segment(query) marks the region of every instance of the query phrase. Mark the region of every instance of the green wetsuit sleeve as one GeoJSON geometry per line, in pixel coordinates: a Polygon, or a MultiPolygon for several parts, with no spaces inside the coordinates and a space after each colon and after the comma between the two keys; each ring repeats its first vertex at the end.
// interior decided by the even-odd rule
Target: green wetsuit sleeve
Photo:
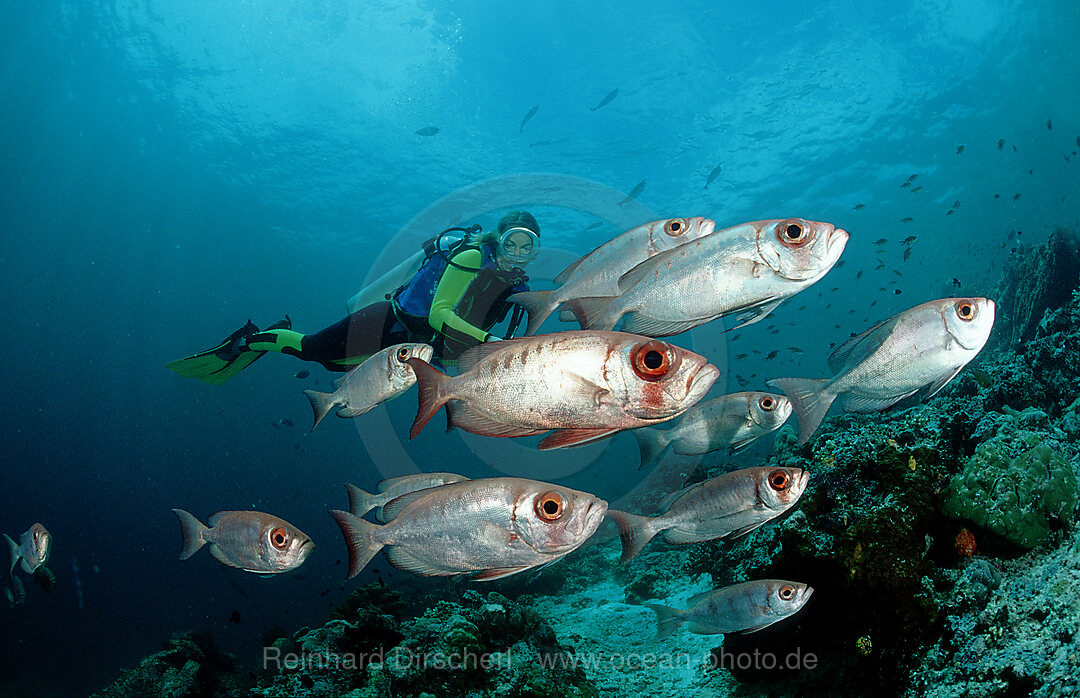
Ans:
{"type": "Polygon", "coordinates": [[[437,332],[445,334],[447,328],[471,337],[482,343],[488,338],[488,332],[473,325],[460,318],[454,311],[478,273],[470,269],[480,269],[482,262],[482,256],[480,250],[468,249],[454,256],[451,261],[467,269],[461,269],[452,265],[448,265],[439,281],[434,294],[428,318],[429,325],[437,332]]]}

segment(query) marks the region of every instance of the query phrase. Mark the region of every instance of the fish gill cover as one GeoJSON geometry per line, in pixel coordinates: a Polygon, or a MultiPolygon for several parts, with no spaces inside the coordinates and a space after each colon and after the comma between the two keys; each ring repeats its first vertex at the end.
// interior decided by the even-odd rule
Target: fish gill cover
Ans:
{"type": "MultiPolygon", "coordinates": [[[[0,431],[7,450],[0,530],[16,541],[38,521],[53,535],[47,565],[0,580],[0,692],[15,695],[275,695],[568,694],[657,695],[859,691],[882,684],[913,695],[1056,695],[1077,675],[1074,583],[1080,552],[1073,516],[1080,433],[1076,213],[1080,101],[1074,4],[934,0],[812,8],[784,1],[736,10],[711,3],[544,6],[321,1],[292,4],[50,1],[7,6],[0,27],[4,105],[0,118],[0,280],[8,358],[0,431]],[[220,387],[182,380],[163,365],[226,336],[249,318],[262,329],[289,313],[297,330],[311,333],[342,318],[344,301],[449,225],[493,224],[506,210],[528,208],[543,226],[542,254],[528,269],[533,289],[547,289],[571,262],[624,231],[660,218],[706,216],[719,228],[794,216],[831,223],[851,234],[842,257],[824,277],[753,325],[723,334],[724,319],[669,340],[706,357],[722,371],[706,400],[788,376],[828,378],[827,356],[850,337],[921,303],[943,297],[987,297],[998,303],[995,328],[982,354],[928,403],[891,414],[833,415],[800,447],[791,423],[737,455],[666,453],[646,469],[629,434],[562,452],[430,427],[409,443],[415,392],[348,422],[333,420],[313,432],[306,390],[332,394],[335,374],[289,357],[269,356],[220,387]],[[591,493],[634,515],[660,514],[660,496],[742,467],[806,468],[810,484],[790,513],[739,538],[677,546],[659,537],[625,567],[613,524],[557,564],[484,585],[415,578],[376,557],[358,579],[344,583],[349,555],[328,509],[345,508],[345,481],[374,493],[377,481],[417,470],[534,478],[591,493]],[[175,507],[205,521],[218,511],[268,511],[311,537],[316,546],[301,567],[265,580],[222,565],[205,552],[181,563],[175,507]],[[652,603],[688,610],[691,597],[761,578],[811,584],[814,595],[795,616],[752,634],[697,635],[682,627],[658,644],[652,603]],[[385,659],[471,652],[493,660],[489,667],[443,668],[385,659]],[[267,666],[267,656],[355,656],[356,664],[267,666]]],[[[566,329],[554,312],[543,330],[566,329]]]]}

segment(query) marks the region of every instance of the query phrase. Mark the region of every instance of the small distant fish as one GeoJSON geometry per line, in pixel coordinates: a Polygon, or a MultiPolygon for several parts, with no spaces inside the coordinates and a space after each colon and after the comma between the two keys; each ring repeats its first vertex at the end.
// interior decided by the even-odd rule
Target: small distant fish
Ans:
{"type": "Polygon", "coordinates": [[[951,209],[947,210],[945,215],[951,215],[955,212],[954,209],[951,209]]]}
{"type": "Polygon", "coordinates": [[[876,246],[882,246],[888,243],[888,239],[884,238],[880,238],[882,239],[879,239],[873,243],[876,246]]]}
{"type": "Polygon", "coordinates": [[[906,261],[910,259],[912,253],[912,249],[909,247],[904,250],[903,256],[903,260],[906,261]]]}
{"type": "Polygon", "coordinates": [[[918,174],[913,174],[908,177],[906,181],[909,182],[913,182],[918,176],[918,174]]]}
{"type": "Polygon", "coordinates": [[[856,275],[855,279],[858,280],[862,278],[864,272],[862,271],[864,270],[859,270],[856,275]]]}
{"type": "Polygon", "coordinates": [[[958,200],[957,200],[953,202],[952,206],[953,208],[957,208],[959,207],[961,202],[958,200]]]}
{"type": "Polygon", "coordinates": [[[664,514],[652,517],[611,510],[607,514],[618,526],[623,547],[622,564],[630,562],[653,537],[662,532],[667,543],[684,544],[744,535],[782,514],[796,504],[806,488],[811,474],[799,468],[771,467],[751,467],[730,472],[689,486],[668,496],[661,504],[664,514]]]}
{"type": "Polygon", "coordinates": [[[376,494],[369,493],[351,484],[345,484],[350,503],[349,512],[360,518],[373,509],[380,509],[376,514],[376,520],[383,521],[381,509],[388,502],[401,496],[425,489],[468,480],[469,478],[451,473],[436,472],[432,473],[422,473],[386,479],[378,483],[376,494]]]}
{"type": "Polygon", "coordinates": [[[270,575],[288,571],[299,567],[314,548],[310,538],[287,522],[273,515],[255,511],[220,511],[208,518],[209,528],[184,509],[172,509],[180,521],[183,540],[182,550],[179,559],[186,560],[209,542],[211,555],[225,565],[260,575],[270,575]]]}
{"type": "Polygon", "coordinates": [[[286,427],[286,428],[295,426],[291,420],[285,418],[281,418],[273,423],[274,428],[280,429],[281,428],[286,427]]]}
{"type": "Polygon", "coordinates": [[[796,346],[789,346],[788,350],[799,354],[804,353],[804,350],[796,346]]]}
{"type": "Polygon", "coordinates": [[[962,144],[957,147],[956,153],[957,155],[961,155],[964,151],[965,146],[962,144]]]}
{"type": "Polygon", "coordinates": [[[951,282],[953,286],[957,288],[961,288],[961,283],[958,279],[954,277],[951,282]]]}
{"type": "Polygon", "coordinates": [[[416,131],[416,135],[423,136],[427,137],[436,135],[440,130],[438,127],[432,126],[428,126],[416,131]]]}
{"type": "Polygon", "coordinates": [[[900,186],[901,188],[905,188],[910,187],[911,183],[910,181],[904,181],[900,186]]]}
{"type": "Polygon", "coordinates": [[[621,206],[637,198],[643,191],[646,185],[646,180],[643,180],[635,185],[627,196],[617,204],[621,206]]]}
{"type": "Polygon", "coordinates": [[[744,387],[749,384],[749,381],[740,375],[736,375],[736,380],[740,387],[744,387]]]}
{"type": "Polygon", "coordinates": [[[408,390],[417,380],[408,362],[412,357],[429,361],[433,353],[433,347],[420,343],[403,343],[384,348],[348,372],[337,385],[334,393],[325,393],[312,390],[304,390],[304,394],[308,397],[314,413],[314,428],[333,408],[338,407],[337,416],[344,418],[353,418],[361,415],[408,390]]]}
{"type": "Polygon", "coordinates": [[[997,142],[997,149],[1002,151],[1005,143],[1005,140],[1000,138],[997,142]]]}
{"type": "Polygon", "coordinates": [[[529,120],[536,114],[538,110],[540,105],[536,104],[528,111],[522,120],[519,129],[519,133],[522,132],[524,127],[529,120]]]}
{"type": "Polygon", "coordinates": [[[911,193],[914,193],[922,190],[924,188],[921,186],[916,186],[911,189],[911,193]]]}
{"type": "Polygon", "coordinates": [[[1021,197],[1021,193],[1016,193],[1013,198],[1013,200],[1019,200],[1021,197]]]}
{"type": "Polygon", "coordinates": [[[907,223],[908,222],[912,222],[914,219],[911,217],[906,217],[901,219],[901,222],[907,223]]]}
{"type": "Polygon", "coordinates": [[[833,267],[838,269],[843,267],[846,263],[847,262],[843,260],[839,260],[833,267]]]}
{"type": "Polygon", "coordinates": [[[620,89],[616,88],[610,92],[595,106],[590,109],[590,111],[595,111],[611,103],[616,97],[620,89]]]}
{"type": "Polygon", "coordinates": [[[747,358],[748,354],[744,353],[739,353],[733,357],[737,360],[741,360],[747,358]]]}
{"type": "Polygon", "coordinates": [[[18,545],[7,533],[3,536],[7,544],[10,560],[9,574],[14,578],[12,574],[21,561],[21,569],[28,574],[33,574],[47,562],[51,552],[52,536],[41,523],[35,523],[25,532],[21,535],[18,545]]]}
{"type": "Polygon", "coordinates": [[[894,292],[895,295],[899,295],[902,294],[902,290],[900,289],[895,289],[894,292]]]}
{"type": "Polygon", "coordinates": [[[1015,152],[1017,152],[1017,149],[1015,145],[1011,145],[1012,149],[1015,152]]]}
{"type": "Polygon", "coordinates": [[[715,167],[709,174],[704,188],[707,190],[710,184],[718,177],[722,170],[722,164],[715,167]]]}
{"type": "Polygon", "coordinates": [[[310,377],[310,372],[306,370],[299,370],[294,376],[299,379],[304,379],[310,377]]]}
{"type": "Polygon", "coordinates": [[[875,270],[880,270],[885,268],[885,264],[884,263],[879,261],[878,265],[875,268],[875,270]]]}
{"type": "Polygon", "coordinates": [[[984,298],[945,298],[918,305],[876,325],[838,347],[827,360],[834,377],[826,380],[783,378],[768,381],[768,385],[782,389],[791,401],[799,421],[799,444],[805,443],[815,431],[836,398],[841,397],[845,411],[863,413],[883,412],[908,400],[923,401],[935,395],[975,357],[986,343],[994,323],[995,303],[984,298]]]}
{"type": "Polygon", "coordinates": [[[239,612],[235,610],[233,610],[229,618],[231,623],[238,624],[242,621],[241,616],[239,612]]]}
{"type": "Polygon", "coordinates": [[[905,245],[909,245],[916,241],[917,241],[917,236],[912,235],[902,240],[900,244],[905,245]]]}
{"type": "Polygon", "coordinates": [[[1076,142],[1079,147],[1080,145],[1080,136],[1077,136],[1076,138],[1076,142]]]}
{"type": "Polygon", "coordinates": [[[742,632],[747,633],[755,632],[793,615],[803,608],[814,590],[807,584],[770,579],[745,582],[696,595],[688,600],[689,609],[683,610],[652,603],[644,604],[657,614],[658,631],[655,640],[659,641],[668,637],[684,623],[688,623],[688,631],[701,635],[742,632]]]}
{"type": "Polygon", "coordinates": [[[999,199],[1001,195],[999,193],[995,193],[992,198],[999,199]]]}
{"type": "Polygon", "coordinates": [[[1048,119],[1046,123],[1047,127],[1048,130],[1052,130],[1053,126],[1052,125],[1052,121],[1048,119]]]}
{"type": "Polygon", "coordinates": [[[857,211],[862,209],[865,208],[865,204],[859,203],[858,203],[853,206],[853,210],[857,211]]]}

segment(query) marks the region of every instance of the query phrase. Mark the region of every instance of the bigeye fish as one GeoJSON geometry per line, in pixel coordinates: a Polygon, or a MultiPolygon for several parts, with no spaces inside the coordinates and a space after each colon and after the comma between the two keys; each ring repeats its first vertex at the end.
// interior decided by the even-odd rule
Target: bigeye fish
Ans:
{"type": "Polygon", "coordinates": [[[434,350],[430,345],[404,343],[387,347],[376,353],[348,372],[346,376],[335,382],[335,392],[331,394],[308,389],[303,391],[311,403],[314,413],[314,428],[334,407],[338,407],[337,416],[344,418],[352,418],[364,414],[378,405],[399,395],[410,388],[415,382],[415,374],[406,361],[410,358],[419,358],[429,362],[434,350]]]}
{"type": "Polygon", "coordinates": [[[658,604],[643,604],[656,613],[658,624],[657,641],[665,639],[684,623],[688,624],[687,630],[694,634],[745,633],[756,632],[796,613],[806,604],[814,590],[806,584],[781,580],[759,580],[741,583],[696,595],[688,600],[689,609],[681,610],[658,604]]]}
{"type": "Polygon", "coordinates": [[[8,535],[4,534],[10,554],[10,562],[9,575],[13,573],[17,565],[21,564],[22,570],[28,574],[33,574],[48,561],[51,552],[52,536],[41,523],[35,523],[25,532],[21,536],[18,544],[8,535]]]}
{"type": "Polygon", "coordinates": [[[827,273],[838,260],[848,240],[848,233],[827,223],[791,218],[747,223],[686,243],[643,262],[619,278],[619,296],[580,298],[567,302],[583,329],[612,329],[622,320],[621,330],[657,337],[677,334],[719,317],[735,314],[740,327],[760,321],[787,298],[809,287],[827,273]]]}
{"type": "Polygon", "coordinates": [[[601,245],[566,268],[553,280],[560,286],[552,291],[529,291],[511,295],[508,300],[524,307],[528,312],[528,324],[526,335],[533,335],[548,316],[561,304],[574,298],[600,296],[616,296],[619,292],[618,279],[628,271],[651,257],[685,243],[714,233],[715,223],[710,219],[700,217],[660,219],[631,229],[601,245]]]}
{"type": "Polygon", "coordinates": [[[448,424],[484,436],[511,437],[529,436],[556,430],[540,442],[539,449],[559,448],[592,442],[625,429],[656,424],[679,415],[703,397],[720,373],[702,356],[662,341],[619,332],[574,331],[481,344],[468,350],[458,360],[459,376],[446,376],[421,359],[408,359],[418,378],[419,408],[409,436],[414,438],[441,406],[447,405],[448,424]]]}
{"type": "Polygon", "coordinates": [[[279,517],[256,511],[220,511],[208,518],[209,528],[184,509],[171,509],[180,519],[183,541],[179,559],[187,560],[208,542],[211,555],[225,565],[264,576],[290,571],[300,566],[315,546],[308,536],[279,517]]]}
{"type": "Polygon", "coordinates": [[[994,323],[995,303],[985,298],[946,298],[925,303],[905,311],[852,338],[835,349],[828,359],[829,368],[835,374],[832,379],[781,378],[768,381],[768,385],[782,389],[791,401],[799,422],[799,444],[805,443],[815,431],[836,398],[842,396],[844,411],[863,413],[880,412],[902,404],[907,405],[930,398],[938,392],[974,358],[986,343],[994,323]]]}
{"type": "Polygon", "coordinates": [[[657,533],[663,532],[665,541],[674,544],[687,544],[727,537],[736,537],[746,534],[785,512],[799,500],[809,482],[809,473],[799,468],[771,467],[750,467],[727,473],[689,486],[670,495],[661,505],[665,513],[652,517],[612,510],[607,513],[618,525],[623,547],[622,564],[631,561],[657,533]]]}
{"type": "Polygon", "coordinates": [[[385,523],[382,512],[382,507],[391,500],[413,492],[456,482],[468,481],[469,478],[451,473],[435,472],[433,473],[422,473],[397,477],[384,480],[378,483],[376,494],[369,493],[351,484],[345,484],[350,503],[350,513],[360,518],[371,510],[377,508],[376,519],[385,523]]]}
{"type": "Polygon", "coordinates": [[[738,392],[696,404],[685,412],[673,428],[667,430],[645,427],[631,431],[638,440],[641,454],[641,467],[648,466],[657,461],[670,444],[678,455],[699,455],[729,447],[734,454],[748,447],[758,438],[779,428],[791,414],[792,407],[787,397],[761,392],[738,392]]]}
{"type": "Polygon", "coordinates": [[[407,494],[383,505],[383,517],[388,523],[380,527],[341,510],[330,511],[343,531],[350,555],[349,579],[359,573],[382,547],[387,547],[387,558],[396,568],[425,576],[442,576],[475,573],[472,579],[480,581],[499,579],[556,561],[583,544],[597,530],[607,510],[607,503],[591,494],[528,479],[501,477],[452,483],[407,494]]]}

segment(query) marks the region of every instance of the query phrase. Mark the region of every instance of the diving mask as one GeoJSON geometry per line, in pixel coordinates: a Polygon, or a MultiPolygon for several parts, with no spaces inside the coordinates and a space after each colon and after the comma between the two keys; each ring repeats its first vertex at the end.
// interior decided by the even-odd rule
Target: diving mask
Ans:
{"type": "Polygon", "coordinates": [[[540,243],[538,235],[533,231],[523,227],[513,227],[508,229],[500,236],[498,247],[499,254],[516,266],[524,265],[536,258],[540,250],[540,243]]]}

